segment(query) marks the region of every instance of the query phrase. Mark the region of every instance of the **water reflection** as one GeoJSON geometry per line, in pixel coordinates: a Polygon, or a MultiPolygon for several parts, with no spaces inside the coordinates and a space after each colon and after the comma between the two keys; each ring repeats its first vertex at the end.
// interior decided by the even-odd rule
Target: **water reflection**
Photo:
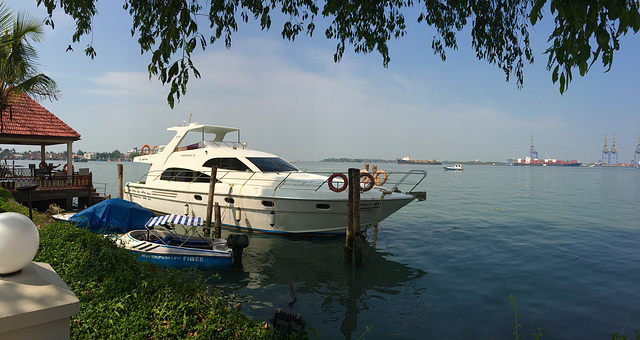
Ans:
{"type": "Polygon", "coordinates": [[[342,336],[346,338],[357,337],[367,325],[358,324],[359,315],[368,311],[385,310],[390,300],[403,299],[408,287],[415,286],[407,283],[425,276],[426,272],[388,259],[391,255],[373,248],[367,243],[363,241],[363,266],[355,268],[342,262],[344,238],[309,238],[305,239],[249,234],[250,246],[244,250],[243,271],[221,273],[219,278],[214,278],[213,283],[220,292],[235,303],[239,302],[243,304],[242,311],[255,319],[266,321],[277,307],[294,314],[302,314],[309,325],[318,331],[323,336],[342,336]],[[297,299],[294,301],[290,289],[290,284],[297,299]]]}

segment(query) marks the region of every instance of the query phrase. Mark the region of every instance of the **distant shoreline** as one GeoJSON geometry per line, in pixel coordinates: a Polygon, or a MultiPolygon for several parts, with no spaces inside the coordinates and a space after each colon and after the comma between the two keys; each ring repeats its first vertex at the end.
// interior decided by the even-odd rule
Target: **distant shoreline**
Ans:
{"type": "MultiPolygon", "coordinates": [[[[327,158],[319,161],[320,162],[326,162],[349,163],[397,163],[397,160],[372,159],[346,158],[327,158]]],[[[470,165],[509,165],[505,162],[487,161],[469,161],[448,160],[444,161],[440,161],[444,164],[452,163],[453,164],[457,163],[461,164],[470,165]]],[[[423,165],[428,165],[427,163],[423,165]]]]}

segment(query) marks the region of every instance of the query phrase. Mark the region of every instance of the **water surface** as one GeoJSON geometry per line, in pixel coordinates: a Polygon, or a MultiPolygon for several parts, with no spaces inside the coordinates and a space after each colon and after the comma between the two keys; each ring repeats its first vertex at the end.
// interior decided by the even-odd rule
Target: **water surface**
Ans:
{"type": "MultiPolygon", "coordinates": [[[[466,166],[463,172],[444,171],[441,166],[420,166],[430,174],[419,189],[428,191],[428,201],[411,203],[381,223],[376,246],[364,245],[364,266],[357,268],[343,265],[342,257],[343,239],[273,237],[250,234],[250,246],[245,251],[243,273],[222,272],[212,282],[231,303],[241,303],[243,312],[258,320],[268,320],[276,308],[303,316],[322,338],[415,339],[511,339],[515,329],[509,295],[517,297],[522,332],[528,340],[539,327],[545,339],[606,339],[613,331],[631,336],[640,326],[640,169],[482,166],[466,166]],[[298,300],[291,305],[290,284],[298,300]]],[[[117,197],[116,163],[85,162],[94,174],[94,181],[109,183],[108,192],[117,197]]],[[[296,166],[317,171],[346,170],[350,167],[362,168],[362,164],[304,163],[296,166]]],[[[149,165],[125,163],[125,181],[137,180],[149,165]]],[[[406,171],[418,166],[378,164],[379,168],[389,171],[406,171]]]]}

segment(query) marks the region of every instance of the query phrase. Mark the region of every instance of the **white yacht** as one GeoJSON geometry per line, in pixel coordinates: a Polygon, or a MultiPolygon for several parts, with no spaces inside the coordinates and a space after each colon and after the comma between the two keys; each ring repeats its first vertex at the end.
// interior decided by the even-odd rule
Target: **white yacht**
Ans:
{"type": "MultiPolygon", "coordinates": [[[[165,146],[151,148],[145,145],[142,156],[135,157],[134,162],[151,163],[149,172],[137,182],[125,183],[124,198],[160,214],[178,214],[196,217],[206,217],[212,166],[217,166],[214,200],[220,205],[223,226],[257,232],[330,235],[346,233],[348,200],[346,177],[342,174],[314,174],[301,171],[289,162],[273,154],[248,149],[246,143],[240,142],[239,128],[204,125],[191,123],[185,126],[177,126],[167,129],[176,133],[175,137],[165,146]],[[232,136],[237,132],[237,141],[226,141],[227,135],[232,136]],[[189,139],[195,135],[197,140],[189,139]]],[[[368,191],[361,192],[360,217],[362,230],[379,222],[415,199],[426,199],[426,192],[410,193],[401,192],[400,188],[407,186],[412,192],[427,174],[424,170],[396,175],[402,179],[392,182],[392,174],[381,172],[374,177],[365,175],[363,185],[368,186],[368,191]]]]}

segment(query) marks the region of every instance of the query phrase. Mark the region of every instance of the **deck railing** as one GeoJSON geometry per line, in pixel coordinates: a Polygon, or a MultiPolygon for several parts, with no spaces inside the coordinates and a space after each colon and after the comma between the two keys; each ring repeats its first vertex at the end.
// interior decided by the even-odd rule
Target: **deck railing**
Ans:
{"type": "Polygon", "coordinates": [[[77,175],[79,174],[68,175],[63,172],[48,175],[26,176],[18,176],[5,174],[5,176],[0,177],[0,187],[12,190],[21,187],[35,185],[39,187],[35,190],[75,189],[92,187],[92,175],[77,175]]]}

